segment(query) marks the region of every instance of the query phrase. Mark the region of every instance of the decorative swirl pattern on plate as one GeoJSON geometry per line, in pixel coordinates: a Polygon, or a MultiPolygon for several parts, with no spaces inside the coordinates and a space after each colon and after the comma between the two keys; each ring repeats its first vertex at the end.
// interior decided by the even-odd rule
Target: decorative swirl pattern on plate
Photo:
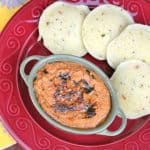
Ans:
{"type": "Polygon", "coordinates": [[[53,150],[71,150],[71,149],[65,146],[61,145],[58,145],[54,147],[53,150]]]}
{"type": "Polygon", "coordinates": [[[7,41],[7,45],[8,49],[18,49],[16,50],[20,49],[21,46],[19,41],[18,38],[14,37],[9,37],[7,41]]]}
{"type": "Polygon", "coordinates": [[[19,115],[20,111],[20,107],[16,104],[11,104],[7,105],[7,110],[8,114],[12,116],[16,116],[19,115]]]}
{"type": "Polygon", "coordinates": [[[148,24],[146,17],[144,13],[143,7],[140,3],[139,1],[139,3],[134,1],[132,1],[130,0],[127,5],[127,8],[130,12],[132,16],[138,16],[136,15],[141,14],[144,22],[146,24],[148,24]]]}
{"type": "Polygon", "coordinates": [[[13,93],[13,84],[11,80],[5,79],[1,79],[0,82],[0,91],[1,91],[6,94],[7,93],[9,93],[8,99],[7,102],[8,100],[7,105],[7,111],[8,115],[15,116],[19,114],[20,113],[20,109],[18,105],[16,104],[11,104],[11,100],[13,93]]]}
{"type": "Polygon", "coordinates": [[[32,124],[29,119],[20,117],[20,118],[17,119],[15,124],[16,124],[17,129],[18,129],[24,132],[29,132],[27,133],[32,134],[33,138],[33,140],[35,144],[38,149],[50,149],[51,144],[50,140],[46,137],[37,137],[36,134],[34,126],[32,124]]]}
{"type": "Polygon", "coordinates": [[[138,143],[137,143],[133,141],[134,142],[128,142],[125,144],[124,145],[124,150],[139,150],[139,146],[138,143]]]}
{"type": "Polygon", "coordinates": [[[22,36],[25,35],[26,31],[24,26],[20,24],[19,24],[15,26],[14,29],[14,35],[18,36],[22,36]]]}
{"type": "Polygon", "coordinates": [[[37,6],[33,8],[32,11],[32,17],[35,18],[39,18],[43,9],[41,6],[37,6]]]}
{"type": "Polygon", "coordinates": [[[145,143],[150,143],[150,128],[148,128],[143,130],[142,130],[139,135],[139,139],[141,142],[147,144],[145,143]]]}
{"type": "Polygon", "coordinates": [[[16,121],[16,126],[19,130],[23,131],[27,130],[27,129],[29,126],[27,122],[28,121],[23,121],[26,119],[21,119],[21,118],[17,120],[16,121]]]}
{"type": "Polygon", "coordinates": [[[127,6],[127,9],[131,12],[132,16],[136,16],[138,13],[140,9],[140,8],[139,4],[138,4],[134,2],[129,2],[127,6]]]}
{"type": "Polygon", "coordinates": [[[7,41],[6,42],[7,48],[11,50],[11,52],[7,57],[6,55],[5,59],[3,59],[0,63],[0,72],[3,74],[7,75],[11,73],[13,69],[12,70],[12,65],[9,63],[5,61],[7,60],[20,49],[21,45],[20,46],[20,41],[15,37],[9,37],[7,41]]]}
{"type": "Polygon", "coordinates": [[[7,63],[2,62],[0,65],[0,72],[2,72],[4,74],[10,74],[12,72],[12,68],[11,64],[10,64],[6,62],[7,63]]]}
{"type": "Polygon", "coordinates": [[[9,81],[11,80],[5,79],[1,80],[0,81],[0,91],[1,91],[5,93],[10,92],[12,87],[12,83],[9,81]]]}

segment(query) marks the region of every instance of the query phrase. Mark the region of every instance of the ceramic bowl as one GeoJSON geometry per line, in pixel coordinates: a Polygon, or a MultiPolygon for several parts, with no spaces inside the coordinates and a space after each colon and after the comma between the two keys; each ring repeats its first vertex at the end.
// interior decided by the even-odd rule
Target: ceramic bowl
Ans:
{"type": "Polygon", "coordinates": [[[27,85],[30,97],[34,105],[37,110],[41,115],[44,118],[52,125],[60,129],[71,133],[87,135],[92,134],[97,134],[110,136],[114,136],[119,134],[125,129],[127,122],[125,115],[120,108],[118,102],[116,95],[113,89],[109,79],[105,73],[102,70],[92,63],[88,61],[83,58],[78,57],[70,55],[64,55],[60,54],[62,55],[52,55],[47,57],[43,56],[38,56],[36,55],[28,57],[24,59],[20,66],[20,73],[26,84],[27,85]],[[37,74],[38,70],[44,66],[45,64],[50,63],[56,62],[57,61],[67,61],[76,63],[80,64],[90,70],[92,70],[101,77],[101,78],[105,84],[109,91],[111,96],[111,101],[112,107],[111,105],[111,110],[104,122],[95,128],[89,129],[84,129],[71,128],[63,125],[54,120],[46,113],[43,110],[40,106],[38,102],[34,93],[33,82],[37,74]],[[120,126],[117,130],[113,131],[109,131],[108,128],[114,120],[116,116],[118,116],[122,118],[122,122],[120,126]],[[29,74],[27,75],[25,72],[25,68],[27,64],[33,60],[37,60],[37,62],[33,67],[29,74]]]}

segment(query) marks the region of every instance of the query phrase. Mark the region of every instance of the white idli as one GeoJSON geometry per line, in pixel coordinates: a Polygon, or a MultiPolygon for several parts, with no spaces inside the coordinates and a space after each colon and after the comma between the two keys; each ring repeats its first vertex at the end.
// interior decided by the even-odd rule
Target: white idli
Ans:
{"type": "Polygon", "coordinates": [[[96,8],[88,14],[84,21],[82,28],[82,36],[84,44],[86,48],[91,55],[97,59],[102,60],[106,59],[106,48],[110,41],[111,41],[128,25],[134,22],[133,19],[127,11],[120,7],[109,4],[104,4],[106,5],[102,5],[96,8]]]}
{"type": "Polygon", "coordinates": [[[121,34],[108,45],[107,52],[107,59],[108,63],[111,67],[115,68],[122,62],[129,59],[138,59],[150,64],[150,27],[146,25],[138,24],[132,24],[134,25],[130,25],[127,27],[125,29],[121,34]]]}
{"type": "Polygon", "coordinates": [[[83,44],[82,40],[81,31],[81,27],[84,19],[89,12],[89,8],[87,6],[79,5],[75,5],[63,2],[55,2],[44,10],[40,18],[39,23],[39,35],[41,39],[42,37],[44,44],[44,46],[53,53],[56,54],[70,54],[78,56],[82,56],[86,54],[87,52],[83,44]]]}
{"type": "Polygon", "coordinates": [[[150,114],[150,66],[143,62],[138,60],[127,60],[129,61],[122,62],[117,68],[110,80],[111,80],[112,85],[114,88],[116,92],[120,105],[120,106],[126,115],[126,117],[130,119],[134,119],[150,114]]]}

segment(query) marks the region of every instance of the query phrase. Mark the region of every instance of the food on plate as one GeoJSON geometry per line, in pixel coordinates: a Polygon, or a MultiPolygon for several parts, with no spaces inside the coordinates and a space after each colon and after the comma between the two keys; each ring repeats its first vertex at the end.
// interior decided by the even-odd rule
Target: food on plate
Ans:
{"type": "Polygon", "coordinates": [[[129,61],[122,62],[117,68],[115,72],[111,78],[111,82],[116,92],[120,105],[120,106],[126,115],[126,117],[130,119],[134,119],[150,114],[150,66],[147,64],[139,60],[127,60],[129,61]]]}
{"type": "Polygon", "coordinates": [[[107,117],[110,111],[111,107],[111,100],[109,91],[105,85],[102,79],[94,71],[90,70],[79,64],[71,62],[63,61],[59,61],[57,62],[49,63],[44,65],[37,73],[37,75],[34,81],[34,91],[37,99],[42,109],[51,117],[58,122],[66,126],[83,129],[94,128],[102,123],[107,117]]]}
{"type": "MultiPolygon", "coordinates": [[[[79,56],[83,56],[88,52],[95,58],[99,60],[103,60],[107,59],[109,65],[112,67],[117,69],[111,78],[111,81],[116,91],[119,101],[121,107],[129,119],[134,119],[141,117],[150,113],[149,109],[150,107],[150,94],[148,93],[150,90],[150,67],[147,65],[150,64],[150,27],[145,25],[135,24],[133,19],[127,11],[120,7],[109,4],[102,5],[96,8],[91,13],[87,6],[79,5],[75,5],[59,1],[54,3],[46,8],[40,17],[39,26],[39,35],[43,40],[44,45],[54,54],[69,54],[79,56]]],[[[66,126],[83,129],[94,128],[103,122],[108,115],[111,108],[111,100],[109,92],[101,78],[94,72],[86,68],[79,64],[65,61],[63,62],[59,62],[49,63],[44,66],[38,71],[37,76],[34,82],[34,90],[38,101],[44,111],[56,121],[66,126]]]]}
{"type": "Polygon", "coordinates": [[[107,59],[108,63],[111,67],[115,68],[122,62],[129,59],[138,59],[149,64],[150,64],[150,26],[139,24],[132,24],[134,25],[129,25],[121,34],[108,45],[107,52],[107,59]]]}
{"type": "Polygon", "coordinates": [[[86,54],[87,52],[83,44],[81,34],[81,27],[84,19],[89,12],[90,11],[88,7],[87,6],[79,5],[75,5],[63,2],[55,2],[44,10],[40,18],[39,23],[39,35],[41,39],[42,37],[44,44],[44,46],[53,53],[56,54],[70,54],[78,56],[82,56],[86,54]]]}
{"type": "Polygon", "coordinates": [[[128,25],[133,23],[134,22],[133,19],[127,11],[120,7],[109,4],[104,4],[106,5],[101,5],[89,13],[85,19],[82,28],[82,35],[83,41],[87,50],[91,55],[97,59],[102,60],[106,59],[106,48],[109,43],[110,42],[117,36],[118,36],[123,29],[128,25]]]}

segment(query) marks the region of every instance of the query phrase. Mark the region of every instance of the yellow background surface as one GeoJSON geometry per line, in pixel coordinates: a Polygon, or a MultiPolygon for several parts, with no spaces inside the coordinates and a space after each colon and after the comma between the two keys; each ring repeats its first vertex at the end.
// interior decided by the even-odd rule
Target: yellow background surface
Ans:
{"type": "Polygon", "coordinates": [[[9,9],[5,6],[0,5],[0,31],[2,31],[2,30],[8,21],[14,14],[19,8],[20,7],[18,7],[14,9],[9,9]]]}
{"type": "Polygon", "coordinates": [[[2,149],[12,145],[16,143],[14,139],[10,136],[8,132],[6,131],[1,122],[0,123],[0,149],[2,149]]]}
{"type": "MultiPolygon", "coordinates": [[[[5,6],[0,5],[0,32],[1,32],[9,20],[17,11],[21,6],[14,9],[13,8],[9,9],[5,6]]],[[[15,144],[16,143],[15,141],[9,134],[3,126],[0,120],[0,150],[10,146],[11,145],[15,144]]]]}

